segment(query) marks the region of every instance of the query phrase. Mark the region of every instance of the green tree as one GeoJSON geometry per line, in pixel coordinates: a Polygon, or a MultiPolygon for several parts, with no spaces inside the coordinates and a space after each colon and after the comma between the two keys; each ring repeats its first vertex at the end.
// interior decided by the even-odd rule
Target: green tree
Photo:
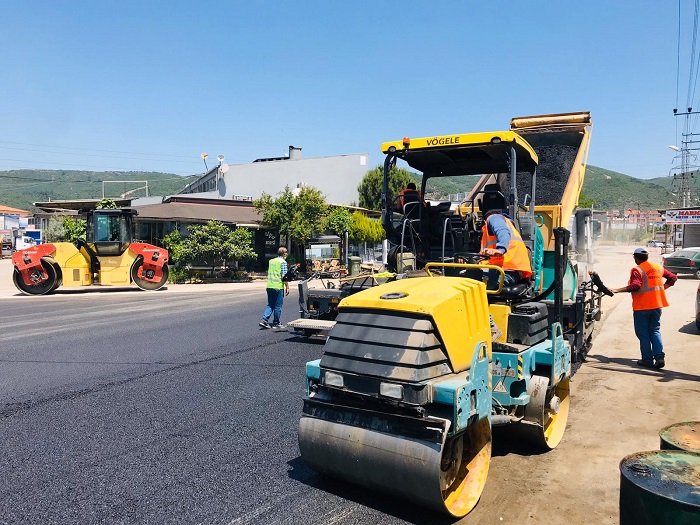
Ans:
{"type": "Polygon", "coordinates": [[[48,226],[45,230],[44,235],[46,242],[61,242],[65,240],[65,229],[63,225],[63,222],[55,218],[52,220],[50,220],[48,226]]]}
{"type": "MultiPolygon", "coordinates": [[[[383,166],[380,165],[366,173],[357,189],[359,194],[359,206],[374,210],[379,210],[381,205],[383,186],[383,166]]],[[[389,179],[389,189],[392,201],[396,199],[400,191],[406,188],[408,182],[416,182],[416,175],[403,168],[397,168],[395,167],[391,169],[389,179]]]]}
{"type": "Polygon", "coordinates": [[[270,195],[263,193],[260,199],[254,201],[255,208],[264,215],[261,224],[276,230],[281,234],[304,244],[316,234],[324,230],[324,219],[327,214],[328,207],[320,190],[313,187],[302,187],[296,196],[287,185],[277,199],[273,199],[270,195]]]}
{"type": "Polygon", "coordinates": [[[213,269],[218,265],[232,264],[238,261],[244,262],[257,256],[252,247],[252,236],[251,232],[243,228],[232,230],[224,224],[218,221],[210,221],[206,224],[189,226],[189,236],[183,239],[177,230],[173,231],[164,238],[164,243],[177,269],[181,270],[188,265],[202,262],[213,269]]]}
{"type": "Polygon", "coordinates": [[[579,196],[578,203],[578,207],[583,208],[593,208],[595,201],[590,198],[582,192],[581,192],[579,196]]]}
{"type": "Polygon", "coordinates": [[[349,232],[352,222],[352,216],[346,208],[338,207],[332,207],[325,219],[325,225],[326,229],[341,237],[347,232],[349,232]]]}
{"type": "Polygon", "coordinates": [[[68,242],[73,242],[77,240],[86,240],[86,221],[87,220],[71,216],[63,216],[61,220],[65,233],[64,240],[68,242]]]}
{"type": "Polygon", "coordinates": [[[361,244],[365,243],[373,245],[381,241],[385,238],[385,233],[380,221],[371,219],[359,212],[352,213],[352,222],[349,231],[349,239],[354,244],[361,244]]]}
{"type": "Polygon", "coordinates": [[[107,198],[102,198],[96,205],[96,209],[119,209],[119,207],[115,202],[113,199],[107,198]]]}
{"type": "Polygon", "coordinates": [[[193,225],[189,227],[189,234],[184,241],[183,254],[192,261],[202,262],[214,269],[216,265],[224,265],[237,261],[244,261],[255,257],[256,255],[252,247],[252,235],[246,230],[242,229],[234,231],[224,224],[218,221],[212,220],[202,225],[193,225]]]}

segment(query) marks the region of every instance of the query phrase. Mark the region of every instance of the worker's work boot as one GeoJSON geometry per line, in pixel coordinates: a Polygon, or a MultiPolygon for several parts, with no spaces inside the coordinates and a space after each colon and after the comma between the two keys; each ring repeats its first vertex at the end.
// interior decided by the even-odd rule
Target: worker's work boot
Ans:
{"type": "Polygon", "coordinates": [[[637,360],[637,365],[641,367],[650,368],[654,368],[654,362],[650,360],[637,360]]]}
{"type": "Polygon", "coordinates": [[[665,367],[665,362],[664,357],[658,357],[657,359],[656,357],[654,364],[654,368],[661,369],[665,367]]]}

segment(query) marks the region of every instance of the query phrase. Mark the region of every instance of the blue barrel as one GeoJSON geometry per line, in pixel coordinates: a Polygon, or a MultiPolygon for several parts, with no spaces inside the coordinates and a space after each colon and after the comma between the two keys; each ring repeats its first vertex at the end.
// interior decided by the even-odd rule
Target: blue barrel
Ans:
{"type": "Polygon", "coordinates": [[[621,479],[620,484],[620,525],[700,525],[700,455],[685,451],[667,450],[634,453],[625,457],[620,464],[621,479]]]}
{"type": "Polygon", "coordinates": [[[663,450],[682,450],[695,453],[700,455],[700,421],[677,423],[664,428],[660,432],[660,448],[663,450]]]}

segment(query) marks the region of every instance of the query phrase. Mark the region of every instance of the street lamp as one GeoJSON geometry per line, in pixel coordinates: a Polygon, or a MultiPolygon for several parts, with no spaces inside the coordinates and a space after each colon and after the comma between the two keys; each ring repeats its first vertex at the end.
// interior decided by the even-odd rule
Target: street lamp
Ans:
{"type": "Polygon", "coordinates": [[[677,146],[673,145],[669,145],[669,148],[677,152],[679,152],[681,149],[677,146]]]}

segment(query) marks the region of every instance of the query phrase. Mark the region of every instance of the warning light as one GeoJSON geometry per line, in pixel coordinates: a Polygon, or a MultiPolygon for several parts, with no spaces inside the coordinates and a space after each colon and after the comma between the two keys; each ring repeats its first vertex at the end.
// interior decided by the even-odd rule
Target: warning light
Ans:
{"type": "Polygon", "coordinates": [[[408,137],[404,137],[403,140],[403,144],[404,148],[408,148],[410,145],[410,138],[408,137]]]}

